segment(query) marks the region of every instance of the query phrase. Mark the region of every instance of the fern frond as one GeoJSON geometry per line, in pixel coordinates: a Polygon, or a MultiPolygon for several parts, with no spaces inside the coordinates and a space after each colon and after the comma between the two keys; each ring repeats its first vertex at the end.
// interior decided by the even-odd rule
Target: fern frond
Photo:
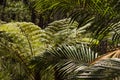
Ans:
{"type": "Polygon", "coordinates": [[[67,43],[72,44],[76,44],[77,42],[77,44],[82,42],[91,43],[92,41],[92,39],[95,43],[95,41],[98,42],[98,41],[91,38],[87,35],[91,35],[89,34],[82,36],[82,33],[83,35],[86,31],[86,28],[90,26],[92,23],[93,22],[90,22],[87,24],[78,29],[78,27],[77,29],[78,23],[76,21],[72,22],[71,21],[70,17],[69,19],[65,18],[67,19],[64,19],[52,22],[53,23],[48,24],[48,27],[45,28],[45,33],[46,35],[41,36],[47,39],[48,42],[49,40],[48,45],[49,43],[53,46],[59,46],[57,45],[67,43]],[[86,38],[88,39],[85,38],[88,37],[90,38],[86,38]]]}
{"type": "Polygon", "coordinates": [[[46,50],[42,48],[45,48],[42,46],[44,46],[42,42],[40,40],[40,33],[42,33],[39,27],[31,23],[22,22],[22,23],[17,22],[15,23],[11,23],[5,24],[0,26],[1,36],[0,35],[1,39],[0,44],[1,44],[0,48],[1,54],[5,54],[3,53],[7,54],[7,55],[3,55],[3,56],[7,56],[8,55],[9,57],[10,58],[15,58],[15,61],[16,59],[19,63],[23,64],[22,66],[24,67],[27,74],[30,78],[31,80],[35,79],[32,77],[34,76],[28,66],[29,62],[31,59],[33,57],[39,54],[41,54],[39,53],[43,51],[46,50]],[[4,36],[5,35],[7,36],[4,36]]]}
{"type": "Polygon", "coordinates": [[[40,42],[40,34],[41,32],[39,27],[31,23],[27,23],[23,22],[24,23],[15,22],[17,23],[10,23],[3,25],[0,27],[0,31],[4,31],[11,34],[8,34],[15,39],[15,40],[12,40],[16,42],[15,45],[17,43],[18,44],[22,44],[17,40],[22,39],[24,43],[22,45],[23,49],[25,47],[27,54],[31,55],[35,55],[39,53],[40,51],[39,52],[40,46],[41,44],[42,46],[42,42],[40,42]],[[16,39],[15,38],[14,36],[18,36],[18,38],[16,39]]]}

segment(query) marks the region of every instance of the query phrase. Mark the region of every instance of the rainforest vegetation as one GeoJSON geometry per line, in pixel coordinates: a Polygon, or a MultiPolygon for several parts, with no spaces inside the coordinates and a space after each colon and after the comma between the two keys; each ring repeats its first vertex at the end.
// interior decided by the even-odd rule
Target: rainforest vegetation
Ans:
{"type": "Polygon", "coordinates": [[[0,0],[0,80],[120,80],[120,0],[0,0]]]}

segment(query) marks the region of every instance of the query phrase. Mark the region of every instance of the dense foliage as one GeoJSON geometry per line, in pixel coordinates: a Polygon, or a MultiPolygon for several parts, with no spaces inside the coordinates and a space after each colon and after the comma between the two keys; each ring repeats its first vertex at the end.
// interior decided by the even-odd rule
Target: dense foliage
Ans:
{"type": "Polygon", "coordinates": [[[3,80],[120,80],[120,25],[120,9],[119,11],[120,2],[115,0],[57,0],[1,0],[0,5],[0,20],[1,18],[0,25],[0,79],[3,80]]]}
{"type": "Polygon", "coordinates": [[[12,0],[14,1],[10,0],[4,0],[0,2],[0,16],[1,20],[8,22],[13,21],[31,21],[31,17],[30,14],[31,16],[30,11],[28,6],[27,6],[21,1],[20,0],[16,1],[12,0]]]}

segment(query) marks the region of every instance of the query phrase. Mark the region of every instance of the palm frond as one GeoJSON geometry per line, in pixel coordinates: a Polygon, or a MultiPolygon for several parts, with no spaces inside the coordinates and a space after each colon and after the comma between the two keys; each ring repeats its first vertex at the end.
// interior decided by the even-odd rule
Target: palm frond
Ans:
{"type": "MultiPolygon", "coordinates": [[[[49,62],[53,64],[54,66],[55,64],[55,69],[54,67],[55,71],[59,72],[57,73],[57,77],[61,77],[62,79],[66,79],[70,77],[67,77],[74,74],[75,75],[78,70],[79,70],[83,71],[81,70],[87,67],[85,66],[89,65],[87,64],[94,60],[97,56],[97,54],[92,51],[91,50],[87,45],[80,44],[82,45],[77,46],[79,45],[75,46],[65,45],[60,46],[55,49],[48,50],[45,54],[45,56],[48,61],[49,62]]],[[[71,79],[73,77],[72,75],[71,79]]]]}
{"type": "MultiPolygon", "coordinates": [[[[120,17],[119,15],[120,11],[118,10],[119,8],[118,9],[119,3],[119,1],[113,1],[115,0],[110,1],[108,0],[104,1],[98,0],[89,0],[91,1],[85,0],[61,0],[63,1],[55,0],[52,2],[57,3],[59,4],[54,5],[49,3],[51,1],[47,0],[45,1],[50,4],[48,4],[47,8],[48,7],[54,6],[50,9],[53,10],[51,9],[55,10],[52,12],[55,13],[61,12],[61,15],[67,15],[67,17],[69,16],[73,22],[76,21],[80,24],[77,26],[81,27],[89,23],[90,22],[92,22],[91,26],[89,26],[87,31],[91,31],[93,34],[94,38],[100,40],[100,41],[106,37],[111,31],[111,30],[115,32],[113,39],[114,43],[117,45],[119,41],[119,29],[116,34],[116,31],[114,29],[119,27],[115,26],[114,27],[113,29],[113,25],[119,22],[119,17],[120,17]],[[116,41],[115,39],[116,37],[116,41]]],[[[39,8],[38,4],[45,4],[44,2],[38,3],[40,2],[36,3],[36,8],[39,8]]],[[[60,16],[60,13],[59,14],[60,16]]]]}
{"type": "Polygon", "coordinates": [[[120,25],[119,27],[120,23],[119,25],[120,22],[117,23],[112,26],[112,30],[113,34],[112,32],[113,36],[112,34],[112,40],[113,44],[114,44],[118,47],[119,47],[120,41],[120,25]]]}

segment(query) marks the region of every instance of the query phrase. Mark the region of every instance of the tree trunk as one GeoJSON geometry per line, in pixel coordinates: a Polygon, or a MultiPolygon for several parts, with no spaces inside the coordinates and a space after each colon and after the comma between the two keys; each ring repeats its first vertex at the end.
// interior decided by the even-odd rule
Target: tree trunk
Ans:
{"type": "Polygon", "coordinates": [[[5,21],[4,17],[4,13],[6,5],[6,0],[0,0],[0,5],[2,5],[3,10],[2,8],[1,19],[3,21],[5,21]]]}
{"type": "Polygon", "coordinates": [[[35,10],[33,8],[31,11],[31,20],[34,24],[36,21],[36,17],[35,10]]]}
{"type": "Polygon", "coordinates": [[[38,26],[42,28],[43,30],[44,26],[44,20],[41,14],[39,16],[39,21],[38,26]]]}

